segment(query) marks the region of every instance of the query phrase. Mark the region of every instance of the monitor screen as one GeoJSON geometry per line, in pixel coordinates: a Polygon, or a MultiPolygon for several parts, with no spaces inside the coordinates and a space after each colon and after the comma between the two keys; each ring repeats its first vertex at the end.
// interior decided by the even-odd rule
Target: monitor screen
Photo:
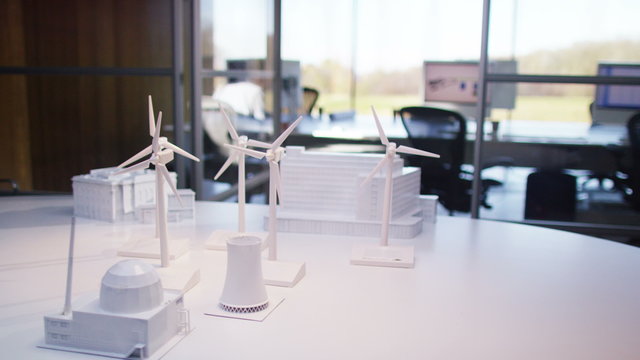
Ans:
{"type": "MultiPolygon", "coordinates": [[[[596,99],[595,104],[597,108],[624,109],[640,109],[640,86],[636,85],[598,85],[596,88],[596,99]]],[[[602,63],[598,65],[598,75],[604,76],[640,77],[640,64],[610,64],[602,63]]]]}
{"type": "Polygon", "coordinates": [[[463,104],[473,104],[477,103],[478,83],[478,77],[479,67],[477,62],[435,62],[425,61],[423,71],[425,88],[424,89],[424,101],[429,102],[443,102],[463,104]]]}

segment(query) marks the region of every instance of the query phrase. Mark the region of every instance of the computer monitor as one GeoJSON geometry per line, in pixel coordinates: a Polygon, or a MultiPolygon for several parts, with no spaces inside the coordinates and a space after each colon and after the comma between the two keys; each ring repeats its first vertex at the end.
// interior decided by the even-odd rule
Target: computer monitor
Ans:
{"type": "MultiPolygon", "coordinates": [[[[597,85],[592,116],[594,124],[625,124],[628,119],[635,113],[640,111],[640,85],[597,85]]],[[[640,64],[626,63],[600,63],[598,66],[598,75],[605,76],[640,77],[640,64]]]]}
{"type": "MultiPolygon", "coordinates": [[[[475,108],[477,104],[479,66],[478,62],[470,61],[425,61],[423,65],[424,87],[424,100],[426,104],[449,107],[461,112],[466,115],[475,116],[475,108]]],[[[516,89],[515,84],[489,84],[486,98],[489,106],[495,108],[513,109],[515,105],[515,97],[516,89]]],[[[489,72],[496,73],[516,73],[518,64],[514,61],[493,61],[489,63],[489,72]]]]}
{"type": "Polygon", "coordinates": [[[427,102],[444,102],[462,104],[474,104],[477,102],[478,82],[478,62],[435,62],[425,61],[423,66],[424,82],[424,100],[427,102]]]}
{"type": "MultiPolygon", "coordinates": [[[[640,86],[628,85],[598,85],[596,88],[596,107],[601,108],[640,109],[640,86]]],[[[640,77],[640,64],[614,64],[602,63],[598,65],[598,75],[603,76],[613,76],[640,77]]]]}

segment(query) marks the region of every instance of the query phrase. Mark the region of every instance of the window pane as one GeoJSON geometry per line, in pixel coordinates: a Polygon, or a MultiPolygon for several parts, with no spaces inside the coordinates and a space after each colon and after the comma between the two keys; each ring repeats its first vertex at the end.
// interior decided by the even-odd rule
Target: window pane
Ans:
{"type": "Polygon", "coordinates": [[[640,2],[633,0],[613,0],[609,1],[589,0],[556,1],[552,0],[529,1],[507,0],[497,0],[492,2],[489,54],[491,58],[516,58],[518,62],[518,72],[524,74],[561,75],[596,75],[598,62],[640,62],[640,29],[637,25],[637,15],[640,11],[640,2]]]}

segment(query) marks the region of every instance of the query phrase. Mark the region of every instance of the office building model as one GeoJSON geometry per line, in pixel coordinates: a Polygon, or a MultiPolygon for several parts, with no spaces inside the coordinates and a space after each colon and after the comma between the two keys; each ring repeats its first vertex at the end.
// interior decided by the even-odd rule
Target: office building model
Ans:
{"type": "MultiPolygon", "coordinates": [[[[285,232],[318,233],[323,234],[370,237],[379,235],[383,209],[385,176],[380,172],[361,188],[360,184],[381,160],[381,155],[356,153],[352,154],[306,151],[304,147],[288,146],[287,156],[282,159],[281,170],[282,199],[278,215],[278,231],[285,232]]],[[[404,162],[399,156],[392,160],[393,198],[389,231],[392,238],[413,238],[421,232],[423,221],[434,222],[437,196],[420,196],[420,168],[404,167],[404,162]]]]}
{"type": "MultiPolygon", "coordinates": [[[[143,169],[124,174],[114,174],[120,169],[116,167],[111,167],[91,170],[89,174],[77,175],[72,178],[73,188],[74,212],[75,216],[112,222],[134,220],[146,223],[152,222],[155,215],[156,192],[155,185],[155,170],[143,169]]],[[[168,194],[168,221],[179,221],[194,218],[194,208],[195,194],[190,188],[177,190],[183,201],[184,207],[180,206],[173,193],[168,194]]],[[[177,175],[173,172],[169,173],[175,187],[177,175]]]]}

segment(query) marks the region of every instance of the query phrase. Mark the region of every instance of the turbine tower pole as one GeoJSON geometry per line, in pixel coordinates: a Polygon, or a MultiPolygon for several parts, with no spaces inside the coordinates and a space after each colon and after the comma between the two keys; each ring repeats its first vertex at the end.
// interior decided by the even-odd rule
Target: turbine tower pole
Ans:
{"type": "Polygon", "coordinates": [[[67,316],[71,314],[71,305],[72,285],[73,263],[75,236],[75,216],[72,216],[70,237],[68,258],[67,279],[66,283],[66,287],[65,302],[63,310],[62,315],[67,316]]]}
{"type": "Polygon", "coordinates": [[[393,179],[392,175],[393,169],[392,164],[393,156],[392,158],[389,153],[384,155],[387,157],[386,162],[386,178],[384,192],[384,199],[382,216],[381,237],[381,246],[388,246],[389,229],[390,217],[392,203],[392,183],[393,179]]]}
{"type": "Polygon", "coordinates": [[[169,267],[170,263],[169,258],[169,254],[167,234],[167,216],[164,189],[164,179],[160,168],[165,165],[158,163],[156,166],[156,187],[157,205],[156,209],[158,222],[157,226],[159,230],[160,250],[161,267],[169,267]]]}
{"type": "Polygon", "coordinates": [[[268,232],[269,230],[268,238],[269,242],[268,245],[268,259],[273,261],[277,260],[277,243],[276,239],[277,233],[276,226],[277,228],[276,208],[277,202],[276,197],[277,187],[276,180],[278,176],[277,172],[279,167],[275,166],[270,160],[269,167],[270,171],[269,190],[269,213],[268,232]]]}

